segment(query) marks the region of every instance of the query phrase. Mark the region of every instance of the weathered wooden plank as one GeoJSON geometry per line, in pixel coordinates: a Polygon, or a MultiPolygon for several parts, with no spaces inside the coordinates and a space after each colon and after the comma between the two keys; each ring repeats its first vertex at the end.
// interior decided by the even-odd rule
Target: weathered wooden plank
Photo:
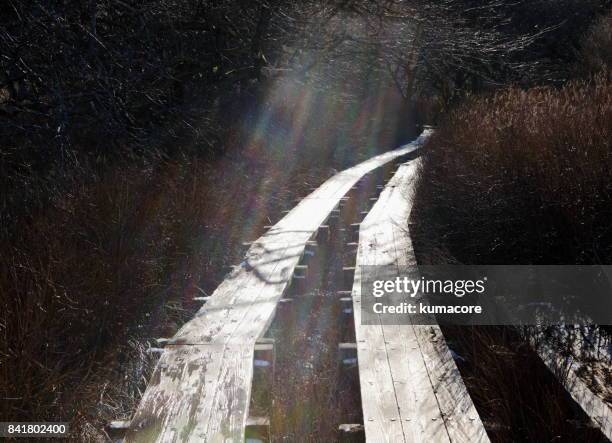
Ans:
{"type": "Polygon", "coordinates": [[[388,361],[388,357],[382,325],[361,325],[361,311],[360,307],[361,293],[361,273],[359,266],[375,265],[380,264],[384,252],[372,253],[372,249],[376,249],[375,243],[377,239],[374,235],[370,236],[373,231],[365,223],[368,217],[360,226],[359,243],[356,262],[358,266],[355,271],[353,287],[354,313],[358,354],[359,373],[365,433],[367,441],[386,442],[400,442],[405,441],[405,435],[396,396],[393,377],[388,361]]]}
{"type": "Polygon", "coordinates": [[[489,442],[485,429],[463,382],[460,374],[447,346],[439,327],[435,326],[422,326],[413,326],[428,373],[431,384],[440,408],[440,412],[443,417],[447,431],[452,442],[489,442]]]}
{"type": "Polygon", "coordinates": [[[364,175],[398,157],[410,153],[419,147],[417,142],[395,150],[379,155],[333,176],[303,200],[264,235],[252,243],[243,262],[233,270],[208,299],[193,319],[184,325],[170,341],[171,345],[164,352],[134,416],[125,441],[134,442],[212,441],[217,442],[242,441],[247,419],[253,369],[253,355],[255,343],[265,332],[273,316],[278,303],[291,282],[293,273],[308,243],[338,205],[340,200],[364,175]]]}
{"type": "Polygon", "coordinates": [[[353,289],[355,320],[366,441],[446,442],[487,442],[488,438],[438,326],[390,325],[362,325],[360,308],[361,298],[361,265],[382,265],[396,267],[399,276],[400,267],[416,264],[408,230],[408,219],[411,207],[411,193],[417,165],[417,160],[400,167],[384,189],[378,200],[360,226],[356,273],[353,289]],[[393,425],[396,420],[401,424],[401,436],[393,425]]]}
{"type": "Polygon", "coordinates": [[[147,388],[142,405],[146,405],[146,409],[141,408],[132,421],[130,431],[126,437],[131,441],[137,442],[160,441],[181,441],[183,435],[190,435],[194,439],[205,434],[212,401],[207,401],[215,396],[217,384],[222,370],[221,365],[227,360],[222,356],[225,352],[224,347],[205,345],[198,346],[169,346],[162,355],[147,388]],[[189,407],[185,408],[186,403],[189,407]]]}
{"type": "Polygon", "coordinates": [[[432,388],[424,359],[418,358],[419,347],[411,327],[385,325],[384,327],[389,363],[394,383],[396,398],[403,424],[405,441],[424,442],[434,441],[439,442],[448,442],[449,438],[436,396],[432,394],[432,388]]]}

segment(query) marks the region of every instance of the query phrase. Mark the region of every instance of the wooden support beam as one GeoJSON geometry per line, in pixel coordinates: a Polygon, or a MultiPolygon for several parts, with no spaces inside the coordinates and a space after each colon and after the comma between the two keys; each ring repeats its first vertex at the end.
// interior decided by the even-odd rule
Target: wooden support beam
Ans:
{"type": "Polygon", "coordinates": [[[107,429],[114,431],[125,430],[129,429],[129,428],[131,424],[131,420],[116,420],[109,422],[107,426],[107,429]]]}
{"type": "Polygon", "coordinates": [[[317,241],[313,240],[310,240],[305,243],[304,253],[303,254],[303,258],[309,258],[313,257],[316,253],[316,248],[317,250],[318,245],[317,241]]]}
{"type": "Polygon", "coordinates": [[[110,438],[114,441],[123,441],[124,438],[131,425],[131,420],[115,420],[109,422],[106,427],[106,432],[110,438]]]}
{"type": "MultiPolygon", "coordinates": [[[[345,267],[350,267],[355,265],[356,261],[356,256],[358,252],[358,244],[355,242],[349,242],[346,246],[344,257],[344,263],[345,267]]],[[[349,288],[344,288],[347,289],[349,288]]]]}
{"type": "Polygon", "coordinates": [[[254,348],[254,364],[253,362],[255,368],[265,368],[263,369],[271,368],[273,369],[275,361],[274,348],[274,339],[266,339],[262,338],[257,341],[254,348]]]}
{"type": "Polygon", "coordinates": [[[338,349],[339,351],[339,359],[341,364],[345,366],[357,366],[357,343],[339,343],[338,349]]]}
{"type": "Polygon", "coordinates": [[[343,267],[343,284],[345,289],[351,288],[353,285],[354,276],[355,272],[355,267],[343,267]]]}
{"type": "Polygon", "coordinates": [[[294,322],[293,318],[296,314],[295,309],[294,298],[283,298],[279,300],[276,308],[274,318],[274,327],[276,331],[279,325],[287,325],[288,322],[291,326],[294,322]]]}
{"type": "Polygon", "coordinates": [[[200,297],[193,297],[193,299],[191,300],[198,301],[207,301],[211,299],[211,296],[204,296],[200,297]]]}
{"type": "Polygon", "coordinates": [[[246,421],[245,428],[245,440],[250,443],[266,443],[270,442],[271,438],[270,433],[270,421],[268,417],[248,417],[246,421]]]}
{"type": "Polygon", "coordinates": [[[296,265],[295,268],[293,276],[294,279],[304,279],[307,277],[307,273],[308,267],[307,265],[296,265]]]}
{"type": "Polygon", "coordinates": [[[268,417],[248,417],[247,420],[246,425],[249,426],[268,426],[270,425],[270,421],[268,417]]]}
{"type": "Polygon", "coordinates": [[[329,242],[331,237],[331,233],[330,226],[327,224],[322,224],[324,225],[320,225],[315,235],[316,242],[319,244],[325,244],[329,242]]]}
{"type": "Polygon", "coordinates": [[[301,260],[306,266],[312,258],[316,255],[316,251],[314,247],[309,247],[308,246],[304,249],[301,260]]]}
{"type": "Polygon", "coordinates": [[[343,334],[354,328],[353,299],[352,297],[340,297],[339,300],[340,306],[340,310],[338,318],[338,323],[341,333],[343,334]]]}
{"type": "Polygon", "coordinates": [[[341,433],[340,438],[342,439],[351,438],[355,438],[364,434],[365,429],[363,424],[340,424],[338,430],[341,433]]]}
{"type": "Polygon", "coordinates": [[[147,350],[147,352],[154,354],[160,354],[164,352],[164,348],[150,347],[147,350]]]}
{"type": "Polygon", "coordinates": [[[350,238],[355,241],[357,241],[359,237],[359,235],[360,223],[352,223],[349,228],[350,228],[350,238]]]}
{"type": "MultiPolygon", "coordinates": [[[[275,364],[275,350],[274,339],[263,337],[256,341],[254,346],[253,361],[253,371],[251,404],[257,405],[261,408],[267,409],[272,399],[271,395],[274,382],[275,364]]],[[[249,424],[247,423],[245,429],[245,434],[257,429],[248,430],[249,424]]],[[[262,423],[257,424],[253,422],[251,427],[256,428],[262,425],[262,423]]]]}
{"type": "Polygon", "coordinates": [[[338,206],[336,206],[336,208],[330,212],[330,214],[325,223],[325,224],[329,225],[332,231],[338,228],[338,226],[340,223],[341,216],[341,212],[338,208],[338,206]]]}
{"type": "Polygon", "coordinates": [[[343,297],[339,299],[341,300],[340,301],[343,315],[348,316],[352,315],[353,311],[353,301],[352,297],[343,297]]]}
{"type": "Polygon", "coordinates": [[[237,270],[241,268],[241,266],[239,265],[230,265],[225,268],[227,269],[229,273],[235,272],[237,270]]]}

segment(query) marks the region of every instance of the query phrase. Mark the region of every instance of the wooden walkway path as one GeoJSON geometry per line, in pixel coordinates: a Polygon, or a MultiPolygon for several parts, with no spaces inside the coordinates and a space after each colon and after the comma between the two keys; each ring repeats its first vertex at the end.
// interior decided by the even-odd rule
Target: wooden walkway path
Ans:
{"type": "Polygon", "coordinates": [[[192,320],[185,324],[169,342],[160,359],[127,432],[126,442],[228,442],[243,441],[250,399],[255,347],[271,322],[278,302],[288,287],[307,244],[338,205],[341,198],[366,174],[400,156],[408,154],[418,148],[418,141],[398,149],[382,154],[335,175],[302,201],[270,230],[251,246],[243,263],[226,278],[192,320]]]}
{"type": "Polygon", "coordinates": [[[411,208],[411,193],[418,159],[401,166],[382,192],[377,202],[360,225],[356,268],[352,294],[353,298],[360,382],[366,440],[373,443],[392,442],[489,442],[486,432],[438,326],[390,325],[361,325],[361,265],[386,265],[398,268],[416,264],[408,231],[408,220],[411,208]]]}

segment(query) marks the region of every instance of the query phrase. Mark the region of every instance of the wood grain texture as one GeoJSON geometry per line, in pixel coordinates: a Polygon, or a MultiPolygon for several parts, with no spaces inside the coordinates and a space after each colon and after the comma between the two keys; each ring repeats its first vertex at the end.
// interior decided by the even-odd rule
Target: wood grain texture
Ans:
{"type": "Polygon", "coordinates": [[[135,414],[126,437],[126,442],[226,442],[243,441],[250,397],[253,368],[253,355],[255,343],[265,332],[274,315],[277,304],[290,284],[293,273],[303,254],[308,241],[314,237],[320,225],[324,224],[341,199],[364,175],[398,157],[416,150],[423,138],[416,142],[377,156],[333,176],[305,198],[281,220],[252,244],[243,262],[229,274],[195,316],[179,330],[163,353],[135,414]]]}
{"type": "Polygon", "coordinates": [[[416,264],[408,229],[408,220],[412,204],[412,189],[418,164],[416,160],[401,166],[383,190],[377,202],[360,225],[356,269],[353,290],[356,335],[366,441],[374,442],[489,442],[488,437],[438,326],[396,325],[385,324],[379,317],[379,324],[361,325],[361,267],[371,265],[388,266],[400,275],[400,267],[416,264]]]}

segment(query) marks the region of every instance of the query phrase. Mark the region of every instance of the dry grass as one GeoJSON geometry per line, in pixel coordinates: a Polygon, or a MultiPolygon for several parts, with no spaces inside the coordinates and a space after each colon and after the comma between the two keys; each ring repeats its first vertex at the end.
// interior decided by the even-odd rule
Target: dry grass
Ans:
{"type": "MultiPolygon", "coordinates": [[[[418,181],[412,231],[419,262],[425,264],[453,263],[478,264],[585,264],[612,262],[612,232],[609,221],[612,215],[612,81],[607,70],[589,79],[566,84],[563,88],[508,89],[489,96],[472,98],[451,112],[425,147],[418,181]]],[[[459,363],[463,377],[492,438],[498,441],[600,441],[604,437],[594,429],[527,343],[529,339],[512,328],[481,327],[465,328],[444,328],[449,344],[464,358],[459,363]]]]}
{"type": "Polygon", "coordinates": [[[612,231],[609,224],[612,213],[612,83],[608,73],[601,73],[590,81],[571,83],[561,89],[545,88],[527,90],[509,89],[488,97],[473,99],[453,111],[442,124],[425,149],[417,189],[414,219],[419,221],[416,227],[418,237],[438,240],[438,245],[430,245],[464,263],[476,264],[561,263],[607,263],[612,261],[612,231]]]}
{"type": "Polygon", "coordinates": [[[464,381],[483,421],[491,440],[497,442],[513,442],[517,441],[532,442],[556,441],[561,442],[600,442],[606,440],[599,430],[591,425],[589,419],[573,402],[563,387],[546,367],[536,353],[514,329],[506,327],[444,327],[444,335],[453,339],[449,343],[462,358],[457,362],[464,381]]]}
{"type": "Polygon", "coordinates": [[[0,416],[5,420],[71,420],[83,438],[105,437],[100,432],[104,420],[128,417],[140,396],[153,361],[145,350],[153,337],[171,336],[179,325],[200,306],[191,299],[202,291],[210,293],[218,283],[226,265],[234,264],[243,252],[242,241],[260,234],[269,220],[265,215],[275,213],[331,171],[320,167],[319,178],[297,171],[289,184],[269,172],[265,164],[225,159],[214,163],[192,159],[163,162],[154,168],[116,167],[99,179],[71,186],[71,192],[56,195],[47,208],[12,231],[13,236],[1,235],[0,281],[0,416]]]}
{"type": "MultiPolygon", "coordinates": [[[[585,36],[575,71],[583,80],[567,84],[563,88],[507,89],[492,95],[470,98],[447,115],[425,149],[418,182],[412,229],[419,262],[426,264],[452,263],[481,264],[606,264],[612,262],[612,230],[608,222],[612,216],[612,80],[610,76],[610,15],[600,19],[585,36]]],[[[444,327],[444,333],[450,344],[461,357],[458,362],[464,380],[492,439],[496,441],[600,441],[604,438],[589,422],[529,345],[529,331],[505,327],[444,327]]],[[[600,338],[608,333],[605,328],[599,328],[600,338]]]]}

